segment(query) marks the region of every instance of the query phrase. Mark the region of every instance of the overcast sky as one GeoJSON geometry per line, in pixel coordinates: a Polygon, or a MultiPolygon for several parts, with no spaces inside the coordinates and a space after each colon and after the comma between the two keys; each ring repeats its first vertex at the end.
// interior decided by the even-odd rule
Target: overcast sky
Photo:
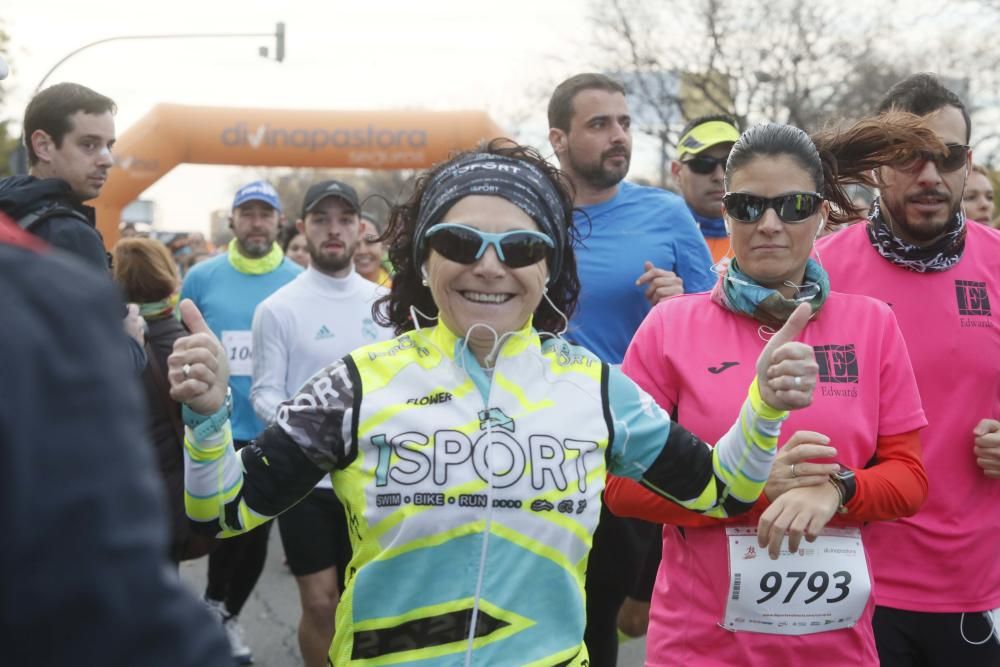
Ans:
{"type": "MultiPolygon", "coordinates": [[[[159,102],[246,107],[324,109],[484,109],[502,125],[528,118],[522,140],[541,144],[545,137],[544,95],[550,85],[593,64],[597,57],[585,47],[589,33],[587,0],[506,0],[502,2],[447,0],[367,0],[363,2],[180,0],[153,3],[117,0],[3,0],[2,20],[11,38],[9,46],[12,74],[3,84],[6,95],[2,116],[20,118],[25,104],[47,70],[66,54],[83,44],[110,36],[176,33],[271,33],[277,21],[285,21],[287,33],[286,60],[281,64],[257,56],[258,46],[273,48],[274,38],[132,41],[99,45],[77,55],[56,70],[47,82],[79,81],[115,99],[119,108],[117,123],[119,135],[159,102]]],[[[177,168],[143,194],[157,203],[163,229],[206,229],[210,210],[229,207],[234,188],[253,173],[242,168],[187,165],[177,168]]],[[[633,175],[649,175],[656,162],[636,160],[633,175]]],[[[636,137],[641,155],[648,139],[636,137]]]]}

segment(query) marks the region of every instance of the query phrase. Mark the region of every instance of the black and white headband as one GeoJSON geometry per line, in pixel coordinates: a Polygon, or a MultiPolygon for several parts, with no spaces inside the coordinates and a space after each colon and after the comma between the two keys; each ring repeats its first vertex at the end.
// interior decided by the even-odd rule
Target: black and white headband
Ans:
{"type": "Polygon", "coordinates": [[[555,280],[561,270],[567,233],[563,201],[546,174],[530,163],[510,157],[485,153],[474,153],[459,158],[438,173],[425,187],[414,233],[414,264],[420,265],[426,246],[424,237],[428,229],[438,222],[459,199],[473,195],[501,197],[514,204],[535,221],[542,232],[550,236],[555,244],[550,268],[550,280],[555,280]]]}

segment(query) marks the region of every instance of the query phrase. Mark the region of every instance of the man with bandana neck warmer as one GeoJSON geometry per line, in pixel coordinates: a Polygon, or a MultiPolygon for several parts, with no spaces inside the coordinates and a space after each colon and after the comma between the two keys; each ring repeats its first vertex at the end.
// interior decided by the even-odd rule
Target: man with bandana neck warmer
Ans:
{"type": "Polygon", "coordinates": [[[736,121],[729,116],[722,114],[700,116],[693,119],[682,129],[678,143],[678,159],[671,163],[671,173],[706,242],[711,253],[713,262],[717,263],[732,255],[729,237],[722,216],[722,198],[725,193],[724,174],[727,157],[740,134],[736,121]]]}
{"type": "MultiPolygon", "coordinates": [[[[557,86],[548,102],[549,140],[562,169],[574,185],[574,223],[583,237],[576,250],[581,289],[578,312],[571,320],[568,337],[609,363],[620,364],[633,334],[655,303],[675,295],[711,290],[715,282],[709,250],[684,201],[672,192],[625,182],[631,159],[631,118],[622,84],[602,74],[586,73],[571,77],[557,86]]],[[[588,571],[588,627],[586,640],[593,666],[614,665],[617,652],[616,616],[627,594],[647,601],[653,582],[642,582],[635,576],[647,552],[655,543],[660,527],[636,520],[619,518],[603,510],[588,571]]]]}
{"type": "Polygon", "coordinates": [[[921,436],[924,462],[929,479],[929,496],[919,514],[893,522],[881,522],[871,527],[869,546],[876,585],[875,637],[882,666],[962,665],[975,667],[1000,664],[1000,563],[996,548],[1000,525],[1000,397],[997,380],[1000,351],[1000,265],[1000,233],[983,225],[967,224],[961,209],[964,185],[972,163],[969,114],[963,102],[932,75],[921,73],[908,77],[891,88],[878,109],[914,112],[948,145],[948,155],[934,159],[919,154],[901,164],[880,166],[881,189],[866,222],[821,239],[815,248],[835,290],[865,294],[891,304],[908,347],[929,424],[921,436]]]}
{"type": "MultiPolygon", "coordinates": [[[[252,340],[252,319],[257,305],[281,287],[290,282],[302,271],[301,267],[285,257],[276,239],[283,218],[278,192],[266,181],[255,181],[240,188],[234,197],[230,227],[234,234],[227,251],[212,259],[195,265],[185,277],[181,294],[181,299],[191,299],[202,312],[208,325],[225,346],[232,372],[230,379],[233,441],[237,450],[247,445],[264,429],[264,424],[256,417],[250,399],[253,357],[252,340]]],[[[206,603],[223,621],[235,660],[244,665],[252,661],[252,653],[245,643],[237,618],[265,566],[269,525],[232,540],[224,540],[209,557],[206,603]]]]}

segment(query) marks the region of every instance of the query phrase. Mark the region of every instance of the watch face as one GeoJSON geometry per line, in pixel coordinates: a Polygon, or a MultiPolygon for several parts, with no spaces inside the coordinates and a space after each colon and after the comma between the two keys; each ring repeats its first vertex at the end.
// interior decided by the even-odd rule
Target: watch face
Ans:
{"type": "MultiPolygon", "coordinates": [[[[841,486],[843,493],[843,505],[846,505],[854,496],[856,492],[856,479],[854,471],[842,465],[839,471],[833,477],[841,486]]],[[[842,507],[842,511],[846,511],[846,507],[842,507]]]]}

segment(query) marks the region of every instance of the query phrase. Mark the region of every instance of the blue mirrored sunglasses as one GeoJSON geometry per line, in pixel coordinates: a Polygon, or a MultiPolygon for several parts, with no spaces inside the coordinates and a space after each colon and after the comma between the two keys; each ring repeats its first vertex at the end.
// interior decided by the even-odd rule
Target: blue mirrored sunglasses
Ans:
{"type": "Polygon", "coordinates": [[[472,264],[479,260],[484,254],[489,246],[493,246],[500,261],[511,268],[520,268],[534,264],[546,258],[551,250],[555,249],[555,244],[549,236],[541,232],[532,230],[517,230],[500,233],[488,233],[460,223],[439,223],[429,228],[425,235],[427,246],[450,260],[463,264],[472,264]]]}

